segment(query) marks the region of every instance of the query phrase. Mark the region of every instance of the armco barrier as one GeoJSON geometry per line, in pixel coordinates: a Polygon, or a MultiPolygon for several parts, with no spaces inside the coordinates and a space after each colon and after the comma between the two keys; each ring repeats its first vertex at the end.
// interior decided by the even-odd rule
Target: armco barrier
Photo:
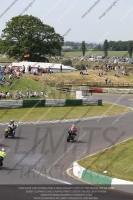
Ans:
{"type": "Polygon", "coordinates": [[[0,100],[0,107],[3,108],[9,108],[26,107],[28,108],[33,107],[37,107],[54,106],[83,106],[88,105],[92,106],[95,105],[93,106],[100,105],[98,106],[102,105],[102,100],[95,100],[79,99],[48,99],[46,100],[0,100]]]}
{"type": "Polygon", "coordinates": [[[23,104],[22,107],[44,107],[45,105],[45,101],[47,100],[23,100],[23,104]]]}
{"type": "Polygon", "coordinates": [[[66,99],[65,104],[65,106],[82,106],[83,104],[82,103],[82,99],[66,99]]]}
{"type": "Polygon", "coordinates": [[[0,107],[3,108],[15,108],[22,107],[23,103],[23,100],[0,100],[0,107]]]}
{"type": "Polygon", "coordinates": [[[45,106],[65,106],[65,103],[66,99],[46,99],[45,106]]]}
{"type": "Polygon", "coordinates": [[[102,91],[102,93],[110,93],[123,94],[133,94],[133,89],[129,89],[123,88],[124,89],[116,88],[103,88],[102,91]]]}
{"type": "Polygon", "coordinates": [[[94,100],[90,101],[83,99],[82,104],[83,105],[98,105],[98,100],[94,100]]]}

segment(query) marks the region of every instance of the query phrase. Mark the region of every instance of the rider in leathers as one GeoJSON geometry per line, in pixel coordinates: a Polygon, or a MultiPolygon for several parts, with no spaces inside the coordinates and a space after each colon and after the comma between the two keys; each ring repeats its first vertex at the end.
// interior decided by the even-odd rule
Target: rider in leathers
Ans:
{"type": "Polygon", "coordinates": [[[8,126],[10,128],[11,132],[13,132],[16,126],[14,122],[14,120],[11,120],[8,126]]]}
{"type": "Polygon", "coordinates": [[[3,165],[3,161],[6,156],[6,150],[7,149],[3,148],[2,149],[0,152],[1,167],[3,165]]]}

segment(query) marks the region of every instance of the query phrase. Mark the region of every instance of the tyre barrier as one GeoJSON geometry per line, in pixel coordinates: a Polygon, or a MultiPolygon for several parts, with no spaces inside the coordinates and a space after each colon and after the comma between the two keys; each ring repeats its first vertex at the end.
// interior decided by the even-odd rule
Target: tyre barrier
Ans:
{"type": "Polygon", "coordinates": [[[89,88],[89,92],[92,93],[111,93],[115,94],[113,93],[120,94],[133,94],[133,89],[126,89],[122,88],[124,89],[114,88],[89,88]]]}

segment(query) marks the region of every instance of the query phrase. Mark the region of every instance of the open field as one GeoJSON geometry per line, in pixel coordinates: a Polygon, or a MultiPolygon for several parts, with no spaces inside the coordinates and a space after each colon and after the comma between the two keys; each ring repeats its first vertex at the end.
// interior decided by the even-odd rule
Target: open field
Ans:
{"type": "MultiPolygon", "coordinates": [[[[127,51],[109,51],[108,53],[108,57],[116,56],[119,57],[125,57],[125,53],[126,54],[127,54],[127,51]]],[[[62,54],[66,57],[71,57],[74,58],[72,57],[84,56],[81,54],[83,53],[79,51],[75,52],[77,51],[73,52],[62,52],[62,54]]],[[[101,56],[104,55],[103,51],[95,51],[89,50],[91,51],[86,51],[85,57],[86,55],[86,57],[96,54],[97,56],[101,56]]],[[[126,55],[126,57],[128,57],[128,55],[126,55]]]]}
{"type": "Polygon", "coordinates": [[[133,139],[129,139],[129,140],[125,142],[115,146],[111,148],[101,152],[95,155],[88,157],[85,158],[77,162],[85,168],[98,173],[103,174],[103,171],[108,171],[107,176],[108,176],[125,180],[132,181],[133,181],[133,164],[132,160],[133,144],[133,139]]]}
{"type": "Polygon", "coordinates": [[[56,120],[62,120],[67,119],[88,117],[105,115],[108,116],[122,113],[131,111],[130,107],[128,110],[126,107],[114,105],[112,108],[112,104],[107,103],[103,103],[103,106],[88,106],[60,107],[43,107],[23,108],[19,108],[7,109],[1,108],[0,111],[0,122],[8,122],[12,118],[17,122],[33,121],[37,122],[37,121],[56,120]],[[110,108],[111,106],[111,110],[110,108]],[[108,109],[108,113],[107,111],[108,109]]]}

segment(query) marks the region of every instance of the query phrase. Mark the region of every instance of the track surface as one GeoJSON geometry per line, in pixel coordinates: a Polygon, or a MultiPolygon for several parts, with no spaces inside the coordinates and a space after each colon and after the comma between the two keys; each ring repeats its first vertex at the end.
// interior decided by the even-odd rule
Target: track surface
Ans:
{"type": "MultiPolygon", "coordinates": [[[[72,143],[66,143],[67,131],[72,123],[51,124],[33,125],[35,124],[29,125],[19,126],[16,132],[16,136],[12,138],[3,139],[0,143],[0,148],[5,147],[10,150],[7,156],[4,161],[4,165],[0,172],[0,176],[1,184],[69,184],[83,184],[83,183],[70,177],[66,172],[67,169],[72,166],[72,163],[76,160],[86,156],[100,151],[112,145],[123,141],[133,136],[132,129],[133,117],[133,113],[132,112],[122,115],[118,115],[110,117],[95,119],[77,123],[77,126],[79,130],[76,142],[72,143]],[[34,170],[27,171],[32,168],[34,170]]],[[[98,94],[100,95],[95,94],[93,98],[99,98],[109,102],[127,106],[131,107],[132,100],[132,95],[122,95],[98,94]]],[[[117,192],[110,191],[112,199],[117,197],[117,199],[130,199],[129,194],[124,194],[117,192]]],[[[3,131],[6,126],[0,126],[0,138],[3,138],[3,131]]],[[[130,198],[133,199],[133,196],[130,198]]]]}

